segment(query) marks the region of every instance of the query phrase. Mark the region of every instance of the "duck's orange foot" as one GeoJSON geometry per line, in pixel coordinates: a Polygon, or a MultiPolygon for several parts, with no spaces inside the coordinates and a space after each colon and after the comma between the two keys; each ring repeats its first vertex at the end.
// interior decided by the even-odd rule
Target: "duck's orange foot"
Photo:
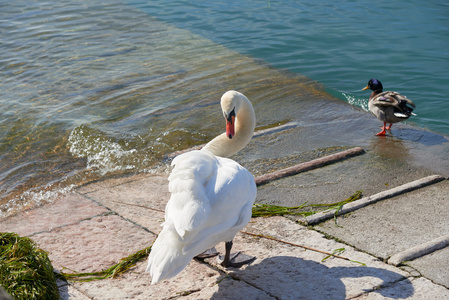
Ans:
{"type": "Polygon", "coordinates": [[[378,136],[386,136],[386,131],[384,130],[376,134],[378,136]]]}

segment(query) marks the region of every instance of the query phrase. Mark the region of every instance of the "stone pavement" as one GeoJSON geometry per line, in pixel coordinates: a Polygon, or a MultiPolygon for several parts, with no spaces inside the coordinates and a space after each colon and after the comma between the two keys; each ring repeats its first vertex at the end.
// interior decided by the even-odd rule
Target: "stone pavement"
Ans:
{"type": "MultiPolygon", "coordinates": [[[[79,283],[61,284],[61,291],[64,299],[166,299],[170,298],[201,299],[382,299],[443,299],[449,296],[448,283],[433,277],[424,275],[426,266],[422,269],[414,262],[411,266],[397,267],[385,263],[384,259],[397,249],[402,249],[414,244],[415,239],[407,239],[383,226],[374,226],[377,220],[365,219],[369,216],[378,220],[389,215],[370,214],[364,216],[367,229],[363,235],[357,233],[357,215],[361,210],[348,217],[338,219],[340,228],[329,222],[320,223],[317,228],[325,234],[284,217],[254,218],[246,228],[235,238],[235,249],[258,257],[254,263],[241,269],[224,269],[212,259],[206,262],[192,261],[184,271],[174,278],[151,286],[149,274],[145,273],[146,262],[142,262],[119,278],[79,283]],[[310,250],[304,250],[300,245],[328,252],[344,248],[340,255],[352,261],[332,257],[324,260],[327,255],[310,250]],[[390,243],[399,236],[409,243],[398,240],[398,245],[390,243]],[[246,232],[278,239],[274,240],[247,234],[246,232]],[[339,241],[329,237],[329,233],[339,237],[339,241]]],[[[153,242],[163,219],[163,212],[154,209],[164,209],[164,201],[168,196],[164,184],[166,177],[158,174],[110,180],[88,185],[52,203],[20,214],[2,221],[1,231],[13,230],[22,235],[28,235],[48,252],[55,268],[86,272],[104,269],[115,263],[121,258],[146,247],[153,242]],[[144,208],[148,203],[154,204],[153,209],[144,208]]],[[[447,271],[441,263],[432,266],[439,268],[441,279],[447,278],[447,271]]],[[[435,185],[431,189],[438,191],[443,186],[435,185]]],[[[447,187],[447,181],[440,183],[447,187]]],[[[221,244],[218,250],[224,250],[221,244]]]]}
{"type": "MultiPolygon", "coordinates": [[[[242,153],[234,157],[257,176],[345,151],[356,146],[364,149],[358,155],[335,161],[260,185],[256,202],[289,206],[338,202],[345,199],[359,190],[363,190],[363,198],[343,206],[336,220],[333,213],[322,213],[306,218],[293,216],[261,218],[253,218],[246,228],[236,236],[234,248],[258,257],[253,263],[240,269],[224,269],[216,263],[214,258],[201,262],[194,260],[175,278],[150,286],[150,275],[144,272],[147,263],[143,261],[118,278],[87,282],[60,282],[62,299],[354,299],[449,299],[449,269],[447,263],[449,252],[449,181],[449,140],[445,137],[404,125],[398,125],[390,136],[383,138],[371,136],[371,127],[362,128],[350,135],[345,131],[325,138],[304,134],[304,124],[299,123],[269,132],[259,133],[242,153]],[[331,253],[335,252],[344,258],[331,257],[315,250],[331,253]],[[312,146],[315,139],[319,145],[312,146]]],[[[127,177],[113,178],[84,185],[48,204],[8,217],[0,221],[0,231],[10,231],[29,236],[48,252],[56,270],[87,272],[105,269],[127,256],[152,244],[160,230],[164,215],[165,202],[170,198],[167,189],[167,174],[143,174],[127,177]]],[[[320,119],[307,131],[319,133],[320,119]]],[[[357,116],[349,119],[361,122],[358,111],[351,111],[357,116]]],[[[221,244],[217,250],[224,251],[221,244]]],[[[345,117],[341,122],[348,123],[345,117]]]]}

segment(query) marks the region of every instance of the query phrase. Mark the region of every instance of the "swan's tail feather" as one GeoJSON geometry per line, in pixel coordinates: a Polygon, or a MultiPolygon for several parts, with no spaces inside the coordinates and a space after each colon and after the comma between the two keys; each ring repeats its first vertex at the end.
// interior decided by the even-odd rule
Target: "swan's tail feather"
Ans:
{"type": "Polygon", "coordinates": [[[148,260],[148,265],[146,271],[150,273],[152,278],[152,285],[162,280],[173,277],[182,271],[189,263],[194,258],[184,254],[182,252],[184,244],[174,229],[172,230],[167,230],[167,227],[173,226],[173,224],[166,224],[153,245],[148,260]]]}

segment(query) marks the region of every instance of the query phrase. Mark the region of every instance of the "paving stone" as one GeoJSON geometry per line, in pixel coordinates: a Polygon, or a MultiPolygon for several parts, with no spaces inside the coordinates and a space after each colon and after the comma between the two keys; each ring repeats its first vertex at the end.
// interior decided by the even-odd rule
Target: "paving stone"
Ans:
{"type": "Polygon", "coordinates": [[[425,278],[413,278],[409,280],[403,280],[396,283],[390,286],[386,287],[380,289],[360,296],[352,299],[359,300],[366,300],[389,299],[406,299],[413,300],[434,299],[436,300],[449,299],[449,290],[441,286],[437,285],[433,283],[429,280],[425,278]]]}
{"type": "Polygon", "coordinates": [[[244,282],[245,281],[236,280],[229,276],[223,276],[220,278],[218,278],[218,283],[211,286],[208,286],[201,290],[197,292],[187,296],[183,297],[183,299],[190,299],[194,300],[199,299],[214,299],[218,300],[221,299],[225,300],[230,299],[242,299],[243,296],[246,299],[270,300],[277,299],[269,295],[262,290],[256,288],[244,282]]]}
{"type": "Polygon", "coordinates": [[[174,278],[163,281],[155,285],[150,285],[151,279],[150,275],[144,272],[146,266],[146,262],[138,264],[136,268],[117,279],[99,281],[76,283],[72,283],[75,287],[87,295],[91,299],[165,299],[181,297],[184,299],[240,299],[243,294],[246,299],[274,299],[263,291],[253,287],[242,281],[234,280],[231,277],[209,267],[208,265],[193,261],[183,271],[174,278]]]}
{"type": "Polygon", "coordinates": [[[67,226],[55,228],[50,231],[37,234],[33,236],[33,240],[43,249],[49,252],[49,256],[54,267],[59,270],[65,268],[78,272],[87,272],[100,271],[118,263],[120,259],[147,247],[153,243],[155,236],[138,226],[124,220],[118,216],[113,215],[97,217],[67,226]]]}
{"type": "Polygon", "coordinates": [[[121,177],[117,178],[108,178],[104,180],[97,181],[89,183],[77,188],[77,192],[81,194],[85,194],[95,192],[95,191],[107,189],[113,187],[138,180],[139,179],[148,176],[144,174],[140,174],[138,175],[121,177]]]}
{"type": "Polygon", "coordinates": [[[59,291],[61,300],[68,300],[72,299],[81,300],[87,300],[91,299],[83,294],[72,285],[62,281],[58,283],[59,291]]]}
{"type": "Polygon", "coordinates": [[[374,255],[386,259],[392,255],[449,233],[449,220],[446,209],[440,209],[447,206],[449,202],[449,181],[445,180],[433,185],[373,204],[338,218],[339,227],[335,225],[334,220],[330,220],[317,225],[316,228],[332,236],[336,236],[347,243],[374,255]]]}
{"type": "Polygon", "coordinates": [[[0,232],[15,232],[22,236],[31,235],[37,232],[46,231],[61,226],[78,222],[84,219],[108,212],[107,209],[98,205],[92,201],[76,193],[70,193],[53,202],[31,210],[27,210],[5,219],[0,222],[0,232]]]}
{"type": "Polygon", "coordinates": [[[434,282],[442,285],[449,289],[449,269],[448,265],[449,251],[449,247],[447,247],[429,254],[417,259],[405,263],[411,266],[416,269],[425,277],[433,281],[434,282]]]}
{"type": "MultiPolygon", "coordinates": [[[[179,296],[185,293],[192,293],[192,295],[209,286],[214,286],[222,275],[219,271],[211,268],[207,265],[193,260],[182,272],[175,277],[167,280],[162,281],[155,285],[151,285],[151,277],[145,270],[147,263],[146,261],[138,263],[136,267],[115,279],[86,282],[76,282],[72,284],[91,299],[166,299],[179,296]]],[[[211,290],[211,295],[215,291],[211,290]]]]}
{"type": "Polygon", "coordinates": [[[170,197],[168,189],[168,182],[167,175],[147,175],[138,177],[135,181],[129,181],[113,186],[106,185],[106,187],[96,188],[84,194],[86,197],[90,198],[116,212],[120,215],[133,221],[147,228],[155,233],[159,233],[162,229],[161,224],[164,220],[165,210],[165,206],[170,197]]]}

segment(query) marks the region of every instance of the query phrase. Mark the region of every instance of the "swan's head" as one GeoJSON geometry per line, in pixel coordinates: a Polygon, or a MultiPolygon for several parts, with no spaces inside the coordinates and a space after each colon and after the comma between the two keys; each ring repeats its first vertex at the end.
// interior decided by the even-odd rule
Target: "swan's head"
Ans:
{"type": "Polygon", "coordinates": [[[383,91],[383,87],[381,83],[378,79],[373,79],[375,78],[371,79],[370,79],[367,86],[361,90],[365,90],[370,89],[376,92],[380,92],[379,93],[383,91]]]}
{"type": "Polygon", "coordinates": [[[241,105],[242,97],[246,97],[244,95],[236,91],[228,91],[221,97],[221,106],[224,116],[226,120],[226,136],[231,139],[235,136],[235,119],[239,109],[241,105]]]}

